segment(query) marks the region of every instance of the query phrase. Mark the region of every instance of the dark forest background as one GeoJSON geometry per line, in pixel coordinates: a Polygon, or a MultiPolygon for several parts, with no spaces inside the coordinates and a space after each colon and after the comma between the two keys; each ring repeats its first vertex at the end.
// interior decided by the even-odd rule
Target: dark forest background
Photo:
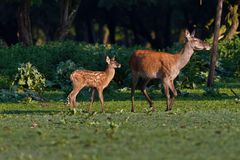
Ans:
{"type": "MultiPolygon", "coordinates": [[[[2,0],[0,3],[0,39],[8,45],[15,44],[22,41],[25,45],[34,44],[40,45],[49,41],[70,39],[76,41],[82,41],[90,43],[118,44],[127,46],[140,45],[157,49],[162,49],[172,45],[175,42],[180,42],[184,40],[183,33],[187,27],[190,31],[196,29],[198,37],[203,39],[207,38],[211,38],[213,34],[214,24],[213,25],[216,10],[217,0],[127,0],[2,0]]],[[[222,24],[220,33],[229,38],[228,34],[236,35],[239,22],[239,0],[225,0],[223,5],[222,24]]]]}

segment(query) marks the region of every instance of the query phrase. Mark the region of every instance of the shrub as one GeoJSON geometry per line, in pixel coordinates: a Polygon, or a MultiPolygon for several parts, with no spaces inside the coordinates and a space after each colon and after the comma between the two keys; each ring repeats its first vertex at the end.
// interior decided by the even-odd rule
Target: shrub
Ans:
{"type": "Polygon", "coordinates": [[[8,89],[10,86],[11,85],[9,76],[4,75],[0,75],[0,88],[3,89],[8,89]]]}
{"type": "MultiPolygon", "coordinates": [[[[0,47],[0,71],[1,75],[12,78],[12,77],[17,71],[18,64],[30,62],[37,67],[39,71],[45,75],[46,79],[53,82],[56,81],[59,87],[64,88],[65,82],[68,83],[69,78],[68,74],[64,75],[64,72],[62,75],[58,74],[58,79],[56,73],[61,62],[66,63],[66,60],[71,60],[76,66],[91,70],[104,70],[106,66],[105,59],[106,55],[111,57],[115,55],[117,60],[122,65],[121,69],[117,69],[113,84],[123,87],[129,87],[131,83],[131,78],[129,65],[128,63],[130,56],[134,50],[144,48],[137,46],[128,48],[116,45],[108,46],[97,44],[92,45],[92,44],[81,43],[70,41],[66,41],[62,42],[53,42],[40,46],[35,46],[25,47],[19,44],[14,45],[8,48],[6,47],[0,47]]],[[[210,51],[197,51],[192,57],[190,61],[180,73],[177,79],[178,86],[193,88],[206,83],[206,78],[208,74],[210,58],[210,51]]],[[[240,40],[238,37],[231,41],[223,41],[219,43],[219,60],[217,68],[217,73],[220,78],[230,77],[240,77],[240,40]]],[[[178,43],[165,50],[171,53],[176,53],[182,48],[183,44],[178,43]]],[[[71,66],[64,68],[70,72],[71,70],[71,66]]],[[[5,87],[8,84],[3,83],[5,87]]]]}
{"type": "Polygon", "coordinates": [[[238,37],[236,37],[230,41],[228,40],[224,40],[220,42],[219,47],[219,59],[218,72],[222,77],[226,77],[230,76],[232,77],[234,76],[239,78],[240,76],[240,38],[238,37]]]}
{"type": "Polygon", "coordinates": [[[111,46],[107,46],[98,44],[93,45],[84,43],[80,43],[69,41],[63,42],[51,42],[42,46],[35,46],[25,47],[19,44],[14,45],[8,48],[0,48],[0,57],[1,55],[0,64],[0,72],[4,75],[10,76],[16,73],[16,69],[20,63],[25,63],[30,62],[39,69],[39,71],[45,75],[47,80],[54,81],[56,77],[56,69],[59,63],[67,60],[71,60],[78,66],[83,67],[90,70],[104,70],[106,65],[105,60],[106,55],[109,55],[111,57],[115,55],[117,60],[122,64],[122,68],[118,70],[116,76],[115,81],[118,85],[122,85],[129,73],[128,62],[131,53],[136,49],[141,47],[136,47],[128,48],[120,46],[115,45],[111,46]]]}
{"type": "Polygon", "coordinates": [[[15,87],[13,87],[17,92],[22,93],[23,93],[29,90],[39,93],[42,93],[43,89],[45,86],[45,79],[43,75],[33,66],[32,65],[32,64],[28,62],[29,63],[23,64],[22,63],[18,69],[18,73],[16,75],[12,85],[15,87]]]}

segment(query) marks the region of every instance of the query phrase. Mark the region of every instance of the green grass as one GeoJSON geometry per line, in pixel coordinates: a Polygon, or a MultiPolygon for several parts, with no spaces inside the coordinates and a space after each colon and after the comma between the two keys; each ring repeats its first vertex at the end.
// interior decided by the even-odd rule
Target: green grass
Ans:
{"type": "MultiPolygon", "coordinates": [[[[96,102],[93,109],[95,112],[90,114],[86,112],[88,105],[88,95],[83,97],[79,97],[78,111],[74,116],[66,107],[63,100],[61,101],[62,94],[58,92],[49,92],[45,94],[52,100],[48,102],[34,102],[29,104],[19,103],[0,103],[0,159],[7,160],[21,159],[25,160],[32,159],[36,160],[49,159],[81,159],[85,160],[128,159],[185,159],[183,160],[206,159],[238,159],[240,151],[240,143],[239,139],[240,131],[240,103],[235,103],[235,98],[229,89],[222,87],[220,90],[221,95],[216,97],[203,96],[203,89],[191,90],[184,90],[190,93],[186,96],[177,96],[172,112],[165,112],[165,100],[159,91],[151,91],[150,95],[153,97],[157,111],[153,113],[149,111],[149,108],[142,95],[138,91],[136,97],[136,113],[130,113],[129,91],[112,93],[108,92],[105,95],[105,105],[106,113],[99,113],[100,109],[100,102],[96,102]]],[[[240,95],[240,88],[238,84],[234,89],[236,93],[240,95]]]]}

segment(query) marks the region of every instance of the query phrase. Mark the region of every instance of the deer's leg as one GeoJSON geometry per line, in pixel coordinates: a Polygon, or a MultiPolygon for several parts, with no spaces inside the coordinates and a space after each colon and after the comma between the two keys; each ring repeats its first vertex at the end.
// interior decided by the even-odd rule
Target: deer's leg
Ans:
{"type": "Polygon", "coordinates": [[[155,107],[153,106],[153,102],[149,96],[147,92],[146,87],[147,85],[150,80],[151,79],[144,79],[143,82],[141,89],[141,90],[143,94],[147,100],[150,106],[151,108],[152,106],[152,110],[155,111],[155,107]]]}
{"type": "Polygon", "coordinates": [[[165,95],[167,99],[167,104],[166,111],[170,111],[171,110],[170,105],[170,103],[171,99],[170,101],[169,87],[169,81],[165,80],[164,79],[163,83],[165,94],[165,95]]]}
{"type": "Polygon", "coordinates": [[[103,89],[98,89],[97,88],[99,97],[101,104],[101,112],[104,112],[104,100],[103,93],[103,89]]]}
{"type": "Polygon", "coordinates": [[[95,88],[92,88],[92,93],[91,100],[88,110],[88,112],[91,112],[91,110],[95,97],[95,88]]]}
{"type": "Polygon", "coordinates": [[[170,83],[169,87],[172,92],[172,94],[170,96],[170,111],[172,108],[174,100],[177,95],[177,92],[175,88],[173,80],[171,80],[170,83]]]}
{"type": "Polygon", "coordinates": [[[131,112],[134,112],[134,95],[136,86],[138,82],[138,78],[139,79],[137,75],[132,73],[132,82],[131,91],[131,95],[132,105],[131,112]]]}

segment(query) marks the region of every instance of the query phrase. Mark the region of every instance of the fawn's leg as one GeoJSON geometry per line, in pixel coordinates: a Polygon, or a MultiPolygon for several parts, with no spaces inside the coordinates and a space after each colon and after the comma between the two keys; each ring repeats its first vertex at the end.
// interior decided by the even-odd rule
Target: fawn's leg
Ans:
{"type": "Polygon", "coordinates": [[[91,100],[88,110],[88,112],[91,112],[91,110],[95,97],[95,88],[92,88],[92,93],[91,100]]]}
{"type": "Polygon", "coordinates": [[[133,73],[132,74],[132,82],[131,91],[131,95],[132,105],[131,112],[134,112],[134,95],[136,86],[138,82],[138,78],[139,79],[137,75],[133,73]]]}
{"type": "Polygon", "coordinates": [[[73,105],[75,111],[76,107],[76,99],[77,95],[83,87],[84,86],[77,86],[79,87],[74,87],[74,89],[72,91],[69,96],[70,102],[70,107],[72,108],[73,105]]]}
{"type": "Polygon", "coordinates": [[[98,93],[101,104],[101,112],[104,112],[104,100],[103,93],[103,89],[99,88],[97,89],[98,91],[98,93]]]}

